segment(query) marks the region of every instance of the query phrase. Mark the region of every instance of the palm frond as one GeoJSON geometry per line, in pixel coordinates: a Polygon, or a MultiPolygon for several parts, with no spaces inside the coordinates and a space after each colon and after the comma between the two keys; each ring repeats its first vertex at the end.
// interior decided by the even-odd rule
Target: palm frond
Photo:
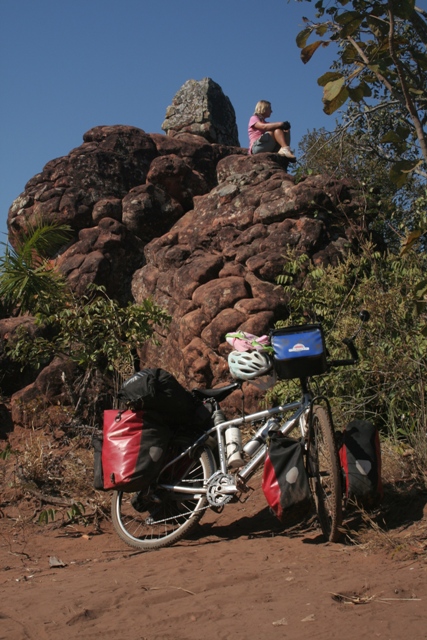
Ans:
{"type": "Polygon", "coordinates": [[[65,288],[65,281],[61,274],[53,268],[49,258],[70,239],[71,231],[67,224],[45,223],[41,220],[35,220],[21,236],[14,247],[6,245],[5,253],[0,259],[0,297],[6,308],[24,313],[35,313],[45,310],[62,299],[65,288]]]}

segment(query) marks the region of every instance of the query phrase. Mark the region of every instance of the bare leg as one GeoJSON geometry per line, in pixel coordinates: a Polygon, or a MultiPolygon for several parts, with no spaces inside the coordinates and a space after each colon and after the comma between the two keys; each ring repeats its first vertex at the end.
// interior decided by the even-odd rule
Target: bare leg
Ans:
{"type": "Polygon", "coordinates": [[[296,158],[292,152],[290,148],[290,130],[275,129],[273,132],[273,135],[276,141],[280,146],[278,153],[280,155],[287,157],[290,162],[295,162],[296,158]]]}
{"type": "Polygon", "coordinates": [[[272,133],[273,136],[280,146],[281,147],[288,147],[290,144],[290,131],[288,130],[284,131],[283,129],[275,129],[272,133]]]}

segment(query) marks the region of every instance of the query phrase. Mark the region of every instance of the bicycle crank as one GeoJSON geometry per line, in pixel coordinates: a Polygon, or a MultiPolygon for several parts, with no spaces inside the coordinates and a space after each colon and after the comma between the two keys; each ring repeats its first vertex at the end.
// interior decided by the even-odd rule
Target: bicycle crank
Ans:
{"type": "Polygon", "coordinates": [[[228,503],[238,491],[236,486],[234,477],[226,474],[218,470],[209,480],[207,486],[207,495],[208,503],[213,507],[219,507],[228,503]]]}

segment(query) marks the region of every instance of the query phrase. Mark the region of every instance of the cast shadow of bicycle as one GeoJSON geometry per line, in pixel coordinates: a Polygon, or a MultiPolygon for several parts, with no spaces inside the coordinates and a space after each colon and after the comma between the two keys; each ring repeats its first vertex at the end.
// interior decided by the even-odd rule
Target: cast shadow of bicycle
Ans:
{"type": "MultiPolygon", "coordinates": [[[[358,534],[369,529],[379,530],[391,534],[422,522],[426,512],[427,494],[422,488],[402,483],[401,485],[392,484],[385,487],[383,500],[378,504],[364,504],[348,503],[344,513],[341,543],[351,545],[357,543],[358,534]]],[[[278,520],[268,507],[261,508],[257,513],[232,520],[227,519],[223,525],[220,521],[202,522],[195,530],[190,539],[200,542],[207,538],[206,542],[210,544],[217,542],[245,537],[249,539],[266,538],[277,536],[300,538],[303,544],[324,544],[326,540],[322,534],[314,511],[304,506],[303,510],[296,508],[284,513],[282,521],[278,520]]],[[[232,509],[229,514],[232,518],[232,509]]]]}
{"type": "Polygon", "coordinates": [[[314,513],[305,506],[302,510],[295,507],[284,514],[283,520],[279,520],[271,511],[269,507],[265,507],[253,515],[240,517],[222,524],[218,521],[208,522],[202,522],[191,537],[200,541],[204,538],[209,538],[209,543],[240,538],[244,537],[250,539],[269,538],[279,536],[302,538],[304,543],[319,544],[326,541],[322,535],[314,513]]]}

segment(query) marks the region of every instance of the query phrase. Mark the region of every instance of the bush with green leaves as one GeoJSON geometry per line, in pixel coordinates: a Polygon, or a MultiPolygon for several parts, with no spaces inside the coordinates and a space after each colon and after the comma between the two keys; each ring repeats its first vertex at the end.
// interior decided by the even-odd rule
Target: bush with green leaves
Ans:
{"type": "MultiPolygon", "coordinates": [[[[427,332],[426,328],[427,292],[427,255],[410,251],[401,256],[378,252],[371,243],[365,242],[358,254],[348,254],[339,265],[325,267],[313,264],[307,256],[289,253],[285,273],[278,278],[288,296],[289,314],[285,326],[309,322],[322,322],[331,358],[349,357],[341,339],[353,335],[359,326],[359,311],[366,309],[372,317],[356,339],[361,361],[356,366],[339,368],[316,379],[319,391],[331,398],[338,427],[342,427],[351,419],[356,417],[370,419],[383,431],[396,438],[405,439],[414,445],[426,446],[426,422],[427,332]]],[[[292,383],[282,382],[274,393],[288,397],[292,392],[292,383]]]]}
{"type": "Polygon", "coordinates": [[[15,248],[7,246],[4,256],[0,260],[0,297],[6,310],[15,315],[32,314],[37,325],[43,327],[41,334],[32,338],[24,324],[20,326],[5,347],[5,353],[13,361],[38,369],[46,365],[56,356],[64,356],[74,362],[83,376],[83,382],[67,381],[71,397],[75,396],[80,405],[91,380],[97,380],[96,386],[102,377],[107,378],[116,390],[123,376],[130,375],[134,370],[135,359],[138,348],[148,340],[153,338],[156,327],[165,327],[170,319],[167,313],[151,300],[147,299],[140,304],[128,304],[125,308],[106,294],[105,287],[90,285],[85,295],[77,297],[69,288],[66,280],[54,266],[51,259],[54,254],[69,238],[69,227],[39,220],[16,242],[15,248]]]}
{"type": "Polygon", "coordinates": [[[97,369],[105,373],[132,369],[135,350],[153,336],[155,326],[168,324],[169,317],[161,308],[149,299],[144,300],[140,305],[132,304],[122,307],[107,295],[104,287],[93,285],[88,288],[88,293],[78,298],[69,293],[65,306],[53,302],[51,313],[38,313],[35,317],[36,323],[43,325],[45,331],[50,337],[37,337],[30,340],[26,326],[21,326],[18,330],[15,338],[7,347],[6,351],[10,359],[39,368],[56,356],[67,356],[84,370],[97,369]]]}

